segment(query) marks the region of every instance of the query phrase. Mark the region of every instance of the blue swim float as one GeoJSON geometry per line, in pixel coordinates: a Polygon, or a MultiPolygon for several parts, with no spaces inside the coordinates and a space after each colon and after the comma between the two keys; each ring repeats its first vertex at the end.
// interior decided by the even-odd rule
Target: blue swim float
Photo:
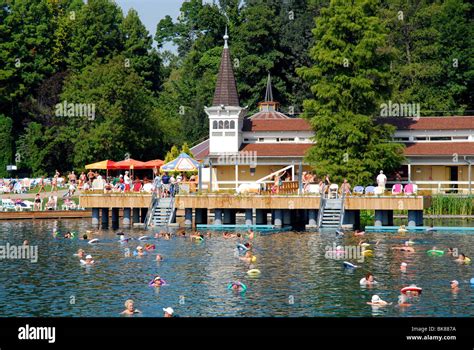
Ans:
{"type": "Polygon", "coordinates": [[[248,248],[244,245],[240,243],[238,244],[237,245],[237,249],[240,251],[246,251],[250,249],[248,248]]]}

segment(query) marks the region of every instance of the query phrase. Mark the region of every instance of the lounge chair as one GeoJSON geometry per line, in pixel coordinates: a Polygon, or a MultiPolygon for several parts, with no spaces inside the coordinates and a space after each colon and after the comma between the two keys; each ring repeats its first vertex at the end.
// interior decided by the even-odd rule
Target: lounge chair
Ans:
{"type": "Polygon", "coordinates": [[[384,187],[378,186],[376,188],[375,186],[374,193],[376,195],[383,195],[385,190],[384,187]]]}
{"type": "Polygon", "coordinates": [[[7,211],[11,210],[15,211],[16,209],[14,202],[10,199],[2,199],[2,204],[1,206],[3,211],[7,211]]]}
{"type": "Polygon", "coordinates": [[[353,190],[353,194],[358,195],[362,195],[364,192],[364,187],[362,186],[355,186],[353,190]]]}
{"type": "Polygon", "coordinates": [[[371,194],[369,195],[374,195],[375,193],[375,187],[373,186],[367,186],[365,189],[365,194],[367,195],[371,194]]]}
{"type": "Polygon", "coordinates": [[[415,184],[409,183],[404,187],[404,191],[405,195],[415,195],[417,192],[417,185],[415,184]]]}
{"type": "Polygon", "coordinates": [[[394,184],[392,188],[392,194],[394,195],[398,195],[403,193],[403,185],[401,184],[394,184]]]}
{"type": "Polygon", "coordinates": [[[331,184],[329,188],[329,198],[337,198],[338,196],[338,192],[339,186],[336,184],[331,184]]]}

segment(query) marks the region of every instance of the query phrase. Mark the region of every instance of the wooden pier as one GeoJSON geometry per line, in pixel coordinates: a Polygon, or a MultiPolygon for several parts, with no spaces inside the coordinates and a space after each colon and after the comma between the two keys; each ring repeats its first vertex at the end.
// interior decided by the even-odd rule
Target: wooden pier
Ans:
{"type": "MultiPolygon", "coordinates": [[[[244,213],[246,225],[268,225],[268,215],[271,214],[271,224],[278,226],[302,224],[309,228],[315,227],[321,200],[321,196],[301,195],[244,195],[222,194],[187,194],[175,196],[175,210],[184,211],[185,225],[190,227],[194,224],[208,224],[209,213],[214,215],[213,223],[217,225],[235,224],[237,213],[244,213]]],[[[344,199],[344,225],[351,225],[356,229],[360,224],[360,210],[375,210],[375,226],[393,226],[393,211],[408,210],[408,226],[421,226],[423,222],[423,210],[430,205],[430,198],[421,196],[349,196],[344,199]]],[[[143,223],[145,219],[152,198],[151,194],[80,194],[80,206],[92,210],[92,225],[108,225],[110,210],[113,225],[119,226],[119,210],[121,211],[122,223],[125,227],[129,226],[133,223],[143,223]]]]}

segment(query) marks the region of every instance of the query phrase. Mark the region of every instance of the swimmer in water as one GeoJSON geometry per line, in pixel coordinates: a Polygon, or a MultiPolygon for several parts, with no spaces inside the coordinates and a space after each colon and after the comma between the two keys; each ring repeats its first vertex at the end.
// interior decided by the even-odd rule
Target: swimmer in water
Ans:
{"type": "Polygon", "coordinates": [[[227,239],[229,238],[233,238],[237,237],[236,235],[229,232],[224,232],[223,235],[223,237],[227,239]]]}
{"type": "Polygon", "coordinates": [[[393,250],[396,250],[404,252],[408,252],[411,253],[415,251],[414,248],[409,246],[408,241],[406,241],[404,246],[399,246],[390,248],[393,250]]]}
{"type": "Polygon", "coordinates": [[[139,256],[143,256],[146,254],[143,250],[143,247],[139,246],[137,246],[136,251],[136,255],[139,256]]]}
{"type": "Polygon", "coordinates": [[[407,263],[403,262],[402,261],[400,268],[401,272],[406,272],[407,267],[407,263]]]}
{"type": "Polygon", "coordinates": [[[248,239],[252,239],[250,240],[254,239],[254,235],[255,235],[253,230],[249,229],[248,230],[248,239]]]}
{"type": "Polygon", "coordinates": [[[409,231],[405,228],[405,225],[401,225],[398,230],[398,233],[405,233],[409,231]]]}
{"type": "Polygon", "coordinates": [[[155,245],[154,244],[146,243],[144,246],[145,250],[147,251],[151,251],[155,249],[155,245]]]}
{"type": "Polygon", "coordinates": [[[162,255],[158,254],[157,253],[156,260],[157,261],[163,261],[164,259],[162,255]]]}
{"type": "Polygon", "coordinates": [[[463,253],[459,254],[459,255],[458,259],[455,260],[456,262],[461,263],[466,263],[470,261],[470,259],[463,253]]]}
{"type": "Polygon", "coordinates": [[[73,236],[72,235],[68,230],[64,236],[64,238],[69,239],[73,236]]]}
{"type": "Polygon", "coordinates": [[[159,287],[163,285],[164,285],[165,282],[164,281],[160,276],[156,276],[153,281],[150,285],[151,286],[155,287],[159,287]]]}
{"type": "Polygon", "coordinates": [[[82,249],[78,249],[77,253],[73,255],[76,256],[82,259],[83,258],[85,257],[85,251],[82,249]]]}
{"type": "Polygon", "coordinates": [[[231,289],[234,291],[243,291],[244,289],[244,287],[240,281],[236,281],[238,282],[231,282],[231,289]]]}
{"type": "Polygon", "coordinates": [[[251,263],[255,261],[256,259],[256,257],[252,255],[253,254],[249,251],[247,251],[243,257],[239,257],[239,259],[248,263],[251,263]]]}
{"type": "Polygon", "coordinates": [[[28,246],[29,245],[29,241],[28,240],[24,240],[23,245],[24,246],[28,246]]]}
{"type": "Polygon", "coordinates": [[[398,298],[398,306],[401,307],[408,307],[412,305],[408,303],[408,298],[405,294],[401,294],[398,298]]]}
{"type": "Polygon", "coordinates": [[[195,239],[198,240],[202,240],[204,239],[204,235],[203,234],[199,234],[196,232],[190,236],[191,240],[195,239]]]}
{"type": "Polygon", "coordinates": [[[448,247],[447,253],[448,255],[452,255],[454,252],[454,248],[450,247],[448,247]]]}
{"type": "Polygon", "coordinates": [[[460,290],[459,287],[459,282],[456,280],[454,280],[450,282],[451,290],[454,292],[458,292],[460,290]]]}
{"type": "Polygon", "coordinates": [[[88,238],[87,234],[84,234],[82,237],[83,240],[88,240],[88,238]]]}
{"type": "Polygon", "coordinates": [[[171,318],[173,317],[174,311],[171,307],[166,307],[168,308],[163,308],[164,314],[163,318],[171,318]]]}
{"type": "Polygon", "coordinates": [[[125,302],[125,307],[126,309],[120,314],[127,315],[132,315],[136,313],[142,313],[139,310],[134,308],[134,301],[130,299],[125,302]]]}
{"type": "MultiPolygon", "coordinates": [[[[406,290],[406,295],[411,297],[413,297],[411,296],[416,297],[420,295],[420,292],[417,290],[408,290],[407,292],[406,290]]],[[[417,288],[419,288],[414,284],[412,284],[408,287],[417,288]]]]}
{"type": "Polygon", "coordinates": [[[370,273],[367,273],[365,277],[360,280],[360,285],[372,285],[378,283],[374,280],[374,276],[370,273]]]}
{"type": "Polygon", "coordinates": [[[169,233],[165,233],[164,236],[165,241],[166,240],[170,240],[171,238],[171,234],[169,233]]]}
{"type": "Polygon", "coordinates": [[[368,305],[377,306],[386,306],[392,304],[383,300],[377,295],[373,295],[371,299],[371,302],[367,302],[368,305]]]}
{"type": "Polygon", "coordinates": [[[87,255],[85,259],[86,260],[81,260],[82,263],[86,265],[90,265],[94,264],[94,260],[93,260],[91,255],[87,255]]]}

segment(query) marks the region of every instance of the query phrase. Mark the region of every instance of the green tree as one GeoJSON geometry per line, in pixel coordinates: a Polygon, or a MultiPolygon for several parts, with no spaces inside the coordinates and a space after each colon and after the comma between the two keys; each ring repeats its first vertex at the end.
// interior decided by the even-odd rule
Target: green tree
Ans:
{"type": "Polygon", "coordinates": [[[175,145],[173,145],[169,151],[167,153],[164,160],[165,164],[169,162],[170,162],[178,157],[180,153],[178,147],[175,145]]]}
{"type": "Polygon", "coordinates": [[[126,65],[131,67],[142,77],[148,82],[151,90],[157,92],[161,87],[162,82],[161,71],[161,60],[157,51],[151,47],[153,40],[146,28],[140,20],[138,14],[135,10],[130,9],[127,15],[124,19],[122,23],[121,29],[125,38],[123,55],[126,57],[126,65]]]}
{"type": "Polygon", "coordinates": [[[72,37],[70,43],[70,51],[68,59],[69,66],[77,70],[97,62],[105,62],[111,58],[121,53],[124,48],[124,36],[121,30],[121,26],[123,19],[123,15],[121,10],[116,3],[110,0],[90,0],[76,13],[72,28],[72,37]]]}
{"type": "Polygon", "coordinates": [[[7,165],[11,164],[13,152],[12,145],[13,140],[12,139],[12,119],[1,114],[0,115],[0,177],[4,177],[8,175],[6,168],[7,165]]]}
{"type": "Polygon", "coordinates": [[[383,49],[387,39],[386,29],[376,16],[374,2],[369,0],[354,0],[351,7],[343,0],[332,0],[328,7],[322,9],[314,30],[315,44],[311,49],[310,55],[314,62],[312,66],[299,69],[299,74],[311,83],[311,90],[316,98],[304,101],[305,114],[315,131],[315,140],[317,144],[311,148],[307,156],[308,161],[313,165],[320,175],[329,174],[339,182],[345,176],[352,182],[362,184],[373,183],[375,173],[382,168],[388,171],[395,169],[403,158],[403,147],[399,144],[389,142],[394,129],[384,125],[378,125],[374,123],[373,117],[378,111],[377,103],[382,95],[388,95],[388,82],[390,58],[389,52],[383,49]]]}
{"type": "Polygon", "coordinates": [[[187,142],[184,142],[181,148],[181,152],[179,153],[185,153],[189,155],[189,156],[193,158],[194,156],[189,147],[187,142]]]}

